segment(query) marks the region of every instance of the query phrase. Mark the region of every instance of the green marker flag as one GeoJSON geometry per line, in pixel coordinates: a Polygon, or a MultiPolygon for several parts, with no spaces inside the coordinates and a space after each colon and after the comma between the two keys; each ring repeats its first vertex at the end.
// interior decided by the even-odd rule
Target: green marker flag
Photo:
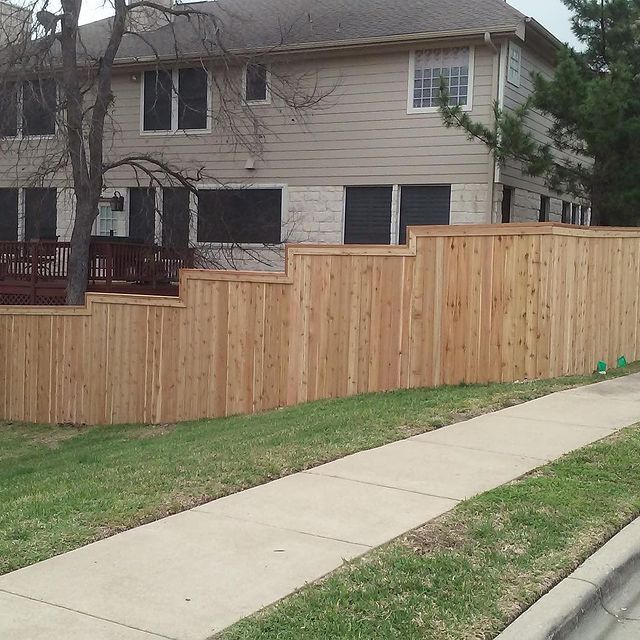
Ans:
{"type": "Polygon", "coordinates": [[[617,367],[620,368],[626,368],[628,365],[628,363],[625,356],[622,356],[618,358],[617,363],[617,367]]]}
{"type": "Polygon", "coordinates": [[[602,361],[599,361],[597,365],[597,372],[602,375],[606,375],[607,373],[607,366],[606,362],[602,361]]]}

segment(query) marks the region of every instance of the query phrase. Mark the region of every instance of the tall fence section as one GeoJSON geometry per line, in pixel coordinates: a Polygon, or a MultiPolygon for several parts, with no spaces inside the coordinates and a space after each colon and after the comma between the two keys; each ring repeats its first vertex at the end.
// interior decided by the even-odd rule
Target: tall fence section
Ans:
{"type": "Polygon", "coordinates": [[[89,423],[166,422],[253,412],[319,399],[369,392],[450,384],[510,381],[590,373],[600,359],[612,362],[620,355],[637,360],[639,353],[640,273],[640,231],[581,229],[550,224],[413,228],[406,247],[289,246],[286,273],[278,274],[186,270],[181,273],[180,298],[88,293],[86,308],[0,307],[0,418],[25,421],[89,423]]]}

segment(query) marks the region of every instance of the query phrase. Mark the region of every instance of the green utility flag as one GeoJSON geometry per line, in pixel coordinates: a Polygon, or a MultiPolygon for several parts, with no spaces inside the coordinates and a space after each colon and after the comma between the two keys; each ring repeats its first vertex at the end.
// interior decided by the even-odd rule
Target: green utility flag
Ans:
{"type": "Polygon", "coordinates": [[[602,375],[606,375],[607,373],[607,366],[606,362],[602,361],[599,361],[597,367],[597,372],[602,375]]]}
{"type": "Polygon", "coordinates": [[[617,367],[620,368],[626,368],[628,364],[628,363],[625,356],[622,356],[618,358],[617,363],[617,367]]]}

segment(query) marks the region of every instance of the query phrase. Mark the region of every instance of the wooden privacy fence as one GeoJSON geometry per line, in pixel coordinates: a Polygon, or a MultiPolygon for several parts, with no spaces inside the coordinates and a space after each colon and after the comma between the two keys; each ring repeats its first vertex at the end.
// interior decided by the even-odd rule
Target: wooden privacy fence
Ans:
{"type": "Polygon", "coordinates": [[[289,246],[286,274],[274,274],[188,270],[181,273],[180,298],[89,293],[86,308],[0,307],[0,419],[87,423],[164,422],[253,412],[312,400],[375,391],[466,382],[509,381],[590,373],[601,359],[611,362],[624,353],[630,361],[639,357],[640,231],[618,229],[590,230],[551,224],[413,228],[406,247],[289,246]]]}

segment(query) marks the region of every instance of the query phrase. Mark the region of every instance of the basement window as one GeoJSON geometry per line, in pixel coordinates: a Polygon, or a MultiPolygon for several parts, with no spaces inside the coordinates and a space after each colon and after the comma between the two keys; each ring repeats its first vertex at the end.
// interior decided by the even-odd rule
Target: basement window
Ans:
{"type": "Polygon", "coordinates": [[[142,131],[147,132],[203,131],[208,129],[209,99],[209,79],[207,71],[200,67],[169,70],[161,69],[144,72],[142,92],[142,131]]]}
{"type": "Polygon", "coordinates": [[[550,208],[551,202],[550,197],[546,196],[541,196],[540,199],[539,218],[539,222],[548,222],[550,219],[550,208]]]}
{"type": "Polygon", "coordinates": [[[281,243],[282,198],[282,188],[244,188],[232,189],[201,189],[198,194],[197,241],[202,242],[229,244],[277,244],[281,243]]]}

